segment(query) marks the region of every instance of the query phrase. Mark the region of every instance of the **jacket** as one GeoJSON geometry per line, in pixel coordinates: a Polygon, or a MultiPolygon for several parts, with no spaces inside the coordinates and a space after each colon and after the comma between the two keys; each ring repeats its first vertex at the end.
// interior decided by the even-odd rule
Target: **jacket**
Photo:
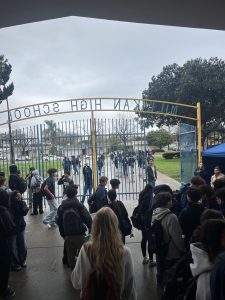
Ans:
{"type": "Polygon", "coordinates": [[[16,201],[11,203],[11,212],[13,216],[13,220],[16,225],[17,233],[24,231],[26,226],[26,223],[24,219],[24,216],[26,216],[29,210],[29,209],[27,206],[25,201],[16,201]]]}
{"type": "MultiPolygon", "coordinates": [[[[64,237],[65,237],[63,225],[63,215],[66,209],[74,208],[79,212],[81,219],[82,223],[86,225],[88,227],[89,231],[91,230],[92,220],[92,219],[89,213],[83,204],[78,201],[78,199],[74,198],[72,199],[68,198],[64,200],[63,200],[61,204],[58,209],[57,213],[59,230],[61,236],[64,237]]],[[[85,230],[85,226],[80,227],[81,223],[80,225],[79,223],[79,228],[74,228],[74,235],[78,235],[85,234],[86,228],[85,230]]]]}
{"type": "Polygon", "coordinates": [[[194,230],[199,226],[200,222],[200,218],[202,213],[203,213],[204,209],[203,205],[198,203],[189,202],[187,206],[181,212],[179,216],[179,222],[181,226],[184,235],[185,235],[184,239],[186,248],[189,249],[189,243],[194,230]]]}
{"type": "MultiPolygon", "coordinates": [[[[196,244],[191,244],[190,247],[192,254],[193,262],[190,266],[191,270],[193,276],[197,278],[197,283],[196,300],[211,300],[210,291],[210,274],[212,267],[212,265],[209,260],[208,257],[207,253],[202,249],[202,247],[201,243],[194,243],[196,244]]],[[[221,299],[217,298],[217,300],[221,299]]]]}
{"type": "Polygon", "coordinates": [[[27,185],[24,179],[16,174],[12,173],[14,174],[10,174],[9,179],[9,187],[12,191],[17,190],[22,194],[26,191],[27,187],[27,185]]]}
{"type": "Polygon", "coordinates": [[[146,171],[147,180],[148,182],[155,181],[157,178],[157,174],[156,167],[154,166],[150,167],[152,166],[147,166],[146,171]],[[154,168],[154,173],[153,171],[154,168]]]}
{"type": "Polygon", "coordinates": [[[225,299],[225,252],[219,254],[213,267],[211,273],[210,285],[211,293],[211,300],[220,300],[225,299]]]}
{"type": "Polygon", "coordinates": [[[182,237],[182,231],[177,218],[175,214],[171,213],[170,209],[164,208],[157,208],[153,211],[152,220],[152,224],[155,220],[159,220],[163,219],[161,223],[164,233],[164,241],[169,245],[166,260],[179,259],[182,254],[185,251],[184,244],[182,237]]]}
{"type": "MultiPolygon", "coordinates": [[[[121,289],[120,293],[121,297],[121,300],[137,300],[137,296],[135,287],[135,283],[133,265],[131,253],[129,249],[125,245],[124,247],[124,255],[122,261],[122,274],[121,289]]],[[[71,275],[71,279],[73,287],[76,289],[81,289],[81,297],[82,295],[82,291],[87,281],[92,268],[89,259],[83,246],[82,246],[77,260],[76,265],[71,275]]]]}

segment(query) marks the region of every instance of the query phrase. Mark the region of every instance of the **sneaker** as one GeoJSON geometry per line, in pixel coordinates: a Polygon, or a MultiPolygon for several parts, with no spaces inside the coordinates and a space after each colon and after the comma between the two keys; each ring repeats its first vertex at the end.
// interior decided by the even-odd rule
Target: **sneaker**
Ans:
{"type": "Polygon", "coordinates": [[[26,268],[27,266],[26,262],[24,262],[21,266],[22,268],[26,268]]]}
{"type": "Polygon", "coordinates": [[[53,227],[57,227],[57,224],[56,223],[52,223],[51,225],[52,229],[53,227]]]}
{"type": "Polygon", "coordinates": [[[43,214],[44,213],[42,209],[41,211],[40,209],[39,214],[43,214]]]}
{"type": "Polygon", "coordinates": [[[4,294],[0,295],[0,299],[10,299],[14,297],[15,295],[15,291],[10,288],[8,288],[6,292],[4,294]]]}
{"type": "Polygon", "coordinates": [[[142,264],[147,264],[149,262],[149,258],[148,257],[144,257],[143,260],[142,264]]]}
{"type": "Polygon", "coordinates": [[[34,215],[38,215],[38,212],[33,212],[29,215],[33,216],[34,215]]]}
{"type": "Polygon", "coordinates": [[[152,260],[149,261],[149,266],[150,268],[156,266],[156,261],[152,260]]]}
{"type": "Polygon", "coordinates": [[[50,229],[53,227],[49,224],[46,224],[49,230],[50,229]]]}

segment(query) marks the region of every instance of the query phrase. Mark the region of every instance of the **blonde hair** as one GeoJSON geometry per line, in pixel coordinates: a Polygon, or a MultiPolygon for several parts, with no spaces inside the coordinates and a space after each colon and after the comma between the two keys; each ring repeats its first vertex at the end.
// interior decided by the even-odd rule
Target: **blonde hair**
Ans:
{"type": "Polygon", "coordinates": [[[112,209],[104,207],[95,215],[92,226],[92,238],[90,254],[91,263],[93,267],[97,274],[97,277],[100,279],[104,278],[108,274],[112,278],[114,287],[117,288],[117,292],[119,292],[121,287],[122,261],[124,251],[124,247],[118,225],[118,219],[112,209]]]}

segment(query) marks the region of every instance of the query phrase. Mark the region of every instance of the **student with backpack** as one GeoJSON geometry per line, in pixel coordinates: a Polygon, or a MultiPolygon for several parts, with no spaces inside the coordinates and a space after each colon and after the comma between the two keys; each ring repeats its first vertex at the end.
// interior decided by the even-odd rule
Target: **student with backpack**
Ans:
{"type": "Polygon", "coordinates": [[[64,238],[65,242],[64,243],[63,264],[68,264],[73,270],[75,263],[75,255],[79,256],[78,255],[80,249],[84,242],[87,229],[90,231],[91,229],[92,219],[89,213],[83,204],[76,198],[77,194],[77,189],[78,187],[74,185],[70,185],[66,191],[66,199],[62,201],[62,202],[57,211],[58,223],[60,235],[64,238]]]}
{"type": "Polygon", "coordinates": [[[81,289],[81,298],[84,300],[136,300],[137,296],[135,288],[134,273],[131,253],[129,249],[123,245],[119,228],[118,219],[112,209],[105,207],[98,211],[98,212],[94,218],[92,226],[92,240],[84,245],[81,249],[75,268],[71,275],[72,284],[75,289],[81,289]]]}
{"type": "Polygon", "coordinates": [[[166,280],[165,275],[165,271],[170,269],[172,267],[185,251],[184,244],[182,237],[182,231],[177,218],[176,215],[171,212],[170,209],[172,205],[172,195],[169,193],[163,192],[156,195],[155,200],[155,205],[156,209],[153,211],[151,227],[149,233],[149,242],[152,252],[156,254],[157,276],[157,281],[159,285],[164,285],[166,280]]]}
{"type": "Polygon", "coordinates": [[[108,207],[112,209],[116,215],[118,219],[120,232],[121,232],[123,242],[125,245],[125,240],[126,236],[131,235],[132,231],[132,226],[129,218],[128,213],[122,201],[117,200],[116,198],[117,196],[116,191],[111,189],[108,193],[108,207]]]}
{"type": "Polygon", "coordinates": [[[10,239],[16,232],[16,226],[13,221],[12,216],[9,210],[9,197],[8,193],[4,190],[0,189],[0,299],[9,299],[15,296],[15,291],[9,287],[9,278],[11,263],[11,254],[10,239]]]}
{"type": "Polygon", "coordinates": [[[32,192],[33,198],[33,213],[32,211],[31,215],[38,215],[38,208],[39,210],[39,214],[43,214],[43,196],[41,192],[42,179],[39,174],[38,170],[34,170],[32,173],[32,176],[30,184],[30,188],[32,192]]]}
{"type": "Polygon", "coordinates": [[[57,170],[54,168],[52,168],[48,170],[49,177],[44,181],[41,187],[41,191],[43,192],[46,197],[49,207],[50,211],[49,214],[46,215],[43,220],[43,223],[48,226],[48,228],[56,227],[55,218],[57,213],[58,205],[57,201],[55,197],[55,178],[57,175],[57,170]]]}
{"type": "Polygon", "coordinates": [[[64,173],[62,177],[58,180],[58,185],[62,185],[63,187],[63,198],[66,194],[66,191],[69,186],[74,184],[74,180],[73,182],[72,178],[70,178],[70,171],[64,171],[64,173]]]}

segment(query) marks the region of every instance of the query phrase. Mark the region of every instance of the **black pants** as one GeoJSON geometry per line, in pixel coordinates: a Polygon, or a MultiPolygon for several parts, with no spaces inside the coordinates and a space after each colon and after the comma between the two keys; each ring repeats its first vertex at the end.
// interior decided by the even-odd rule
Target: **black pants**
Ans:
{"type": "Polygon", "coordinates": [[[34,193],[33,196],[33,213],[37,214],[38,213],[38,209],[39,209],[39,213],[42,213],[43,211],[43,198],[40,192],[36,193],[34,193]]]}
{"type": "Polygon", "coordinates": [[[148,238],[148,234],[146,230],[142,230],[142,234],[141,247],[143,257],[146,257],[146,253],[147,243],[148,243],[148,252],[150,260],[153,260],[153,255],[150,250],[150,246],[148,242],[148,238]]]}
{"type": "Polygon", "coordinates": [[[1,238],[0,242],[1,246],[0,247],[0,296],[5,295],[3,294],[7,291],[8,285],[9,277],[11,262],[11,252],[8,240],[2,240],[1,238]]]}

